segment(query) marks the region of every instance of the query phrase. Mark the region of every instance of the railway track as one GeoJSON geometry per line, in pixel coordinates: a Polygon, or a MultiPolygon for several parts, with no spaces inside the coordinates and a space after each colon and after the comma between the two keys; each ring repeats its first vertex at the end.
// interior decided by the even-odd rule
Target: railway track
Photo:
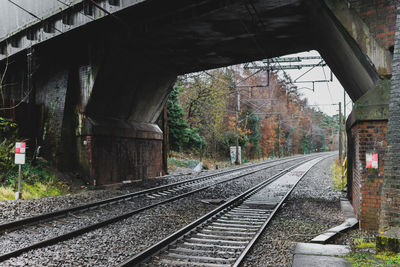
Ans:
{"type": "Polygon", "coordinates": [[[144,251],[127,260],[118,266],[191,266],[220,267],[237,266],[241,263],[278,210],[290,194],[299,181],[303,178],[309,169],[327,156],[309,159],[286,169],[257,185],[207,214],[144,251]]]}
{"type": "Polygon", "coordinates": [[[0,226],[0,243],[8,244],[3,249],[3,253],[0,257],[0,262],[19,255],[25,252],[57,243],[83,234],[110,224],[124,219],[148,209],[185,197],[208,188],[215,185],[228,182],[243,177],[247,175],[280,165],[298,160],[299,157],[294,158],[265,162],[242,167],[227,171],[215,174],[207,175],[184,181],[107,199],[49,213],[35,216],[17,221],[5,223],[0,226]],[[35,241],[27,245],[27,237],[35,241]],[[135,203],[137,199],[141,199],[140,203],[135,203]]]}

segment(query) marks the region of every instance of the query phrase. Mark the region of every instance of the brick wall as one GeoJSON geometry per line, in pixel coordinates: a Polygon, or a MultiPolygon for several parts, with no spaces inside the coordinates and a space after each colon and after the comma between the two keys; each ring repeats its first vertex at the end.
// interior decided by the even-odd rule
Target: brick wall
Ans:
{"type": "Polygon", "coordinates": [[[354,126],[351,130],[351,134],[352,134],[351,138],[348,138],[353,140],[353,144],[354,154],[355,158],[353,158],[351,167],[352,169],[352,184],[351,186],[352,190],[351,194],[352,204],[357,217],[359,217],[360,213],[360,199],[361,201],[360,192],[360,171],[361,167],[360,165],[360,161],[358,157],[359,153],[359,142],[358,127],[354,126]]]}
{"type": "Polygon", "coordinates": [[[351,131],[354,142],[355,158],[353,162],[352,199],[354,209],[360,222],[361,228],[369,230],[377,230],[379,225],[379,214],[381,203],[380,193],[383,181],[385,152],[386,146],[387,121],[365,121],[359,122],[352,127],[351,131]],[[378,165],[379,169],[366,169],[366,152],[377,152],[379,161],[378,165]]]}
{"type": "Polygon", "coordinates": [[[381,213],[380,230],[384,231],[391,227],[400,227],[400,147],[400,84],[400,5],[397,10],[399,11],[397,20],[396,43],[394,51],[393,68],[393,72],[391,84],[389,110],[388,139],[387,156],[385,164],[385,177],[382,192],[382,206],[381,213]]]}
{"type": "Polygon", "coordinates": [[[371,31],[381,43],[387,49],[394,45],[395,30],[396,16],[397,0],[349,0],[351,7],[355,9],[360,15],[360,16],[369,27],[371,31]]]}

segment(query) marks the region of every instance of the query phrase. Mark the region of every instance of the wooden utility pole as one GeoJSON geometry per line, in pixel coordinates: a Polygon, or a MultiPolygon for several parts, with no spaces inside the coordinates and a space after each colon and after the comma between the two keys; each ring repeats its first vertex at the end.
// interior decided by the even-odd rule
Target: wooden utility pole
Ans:
{"type": "Polygon", "coordinates": [[[278,114],[278,121],[277,132],[277,136],[278,152],[278,157],[279,159],[281,155],[280,150],[281,150],[280,147],[280,114],[278,114]]]}
{"type": "Polygon", "coordinates": [[[343,147],[342,132],[342,121],[341,104],[343,103],[339,102],[339,158],[341,161],[343,153],[342,151],[343,147]]]}
{"type": "Polygon", "coordinates": [[[238,89],[236,89],[237,97],[236,114],[236,155],[235,164],[238,165],[240,164],[239,155],[239,122],[240,104],[240,94],[238,89]]]}

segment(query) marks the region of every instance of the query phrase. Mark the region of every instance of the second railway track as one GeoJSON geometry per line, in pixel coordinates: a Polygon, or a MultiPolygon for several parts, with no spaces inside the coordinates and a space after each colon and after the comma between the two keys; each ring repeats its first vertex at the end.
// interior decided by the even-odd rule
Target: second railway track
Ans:
{"type": "Polygon", "coordinates": [[[127,260],[119,266],[190,266],[219,267],[239,266],[275,214],[297,184],[310,168],[326,157],[320,157],[315,159],[305,161],[289,168],[273,176],[207,214],[151,247],[127,260]]]}
{"type": "Polygon", "coordinates": [[[129,194],[79,206],[29,218],[7,223],[0,225],[0,231],[6,232],[16,228],[24,227],[21,234],[28,236],[38,236],[40,241],[38,243],[36,238],[32,239],[36,241],[28,245],[18,245],[17,238],[5,239],[3,234],[1,242],[7,245],[2,247],[6,250],[4,254],[0,255],[0,261],[15,257],[25,252],[42,247],[54,244],[99,228],[126,218],[145,210],[156,206],[162,204],[176,200],[218,184],[230,181],[247,175],[256,172],[277,166],[282,164],[300,160],[299,158],[288,159],[262,163],[230,170],[226,172],[203,176],[194,179],[129,194]],[[128,201],[138,197],[143,197],[147,199],[147,204],[140,207],[134,206],[134,201],[128,201]],[[124,211],[114,212],[113,205],[124,206],[124,211]],[[225,177],[228,175],[234,177],[225,177]]]}

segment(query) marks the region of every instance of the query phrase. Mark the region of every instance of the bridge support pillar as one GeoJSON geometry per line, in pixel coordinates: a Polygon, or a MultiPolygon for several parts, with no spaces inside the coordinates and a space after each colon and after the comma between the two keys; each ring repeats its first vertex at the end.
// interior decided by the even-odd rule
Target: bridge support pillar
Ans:
{"type": "Polygon", "coordinates": [[[159,176],[162,170],[162,147],[163,133],[156,124],[143,123],[109,122],[106,124],[96,122],[93,126],[93,135],[87,136],[83,141],[83,146],[86,148],[87,158],[89,165],[91,185],[99,185],[117,183],[159,176]]]}
{"type": "Polygon", "coordinates": [[[390,93],[390,99],[388,133],[388,143],[385,162],[385,175],[381,193],[382,203],[380,218],[380,223],[379,232],[385,234],[377,237],[377,249],[386,250],[397,253],[400,252],[400,133],[399,135],[400,127],[400,41],[400,4],[397,8],[397,16],[395,42],[393,64],[392,68],[393,70],[390,93]],[[388,241],[393,245],[387,246],[382,246],[383,241],[388,241]]]}
{"type": "Polygon", "coordinates": [[[369,91],[356,102],[353,111],[348,118],[346,128],[349,140],[348,189],[348,194],[351,198],[354,209],[360,222],[361,228],[374,231],[378,230],[379,224],[379,213],[381,205],[381,200],[380,193],[384,176],[384,161],[386,149],[386,141],[388,118],[388,111],[390,80],[381,80],[375,89],[369,91]],[[367,154],[378,154],[378,166],[368,166],[367,161],[367,154]]]}

